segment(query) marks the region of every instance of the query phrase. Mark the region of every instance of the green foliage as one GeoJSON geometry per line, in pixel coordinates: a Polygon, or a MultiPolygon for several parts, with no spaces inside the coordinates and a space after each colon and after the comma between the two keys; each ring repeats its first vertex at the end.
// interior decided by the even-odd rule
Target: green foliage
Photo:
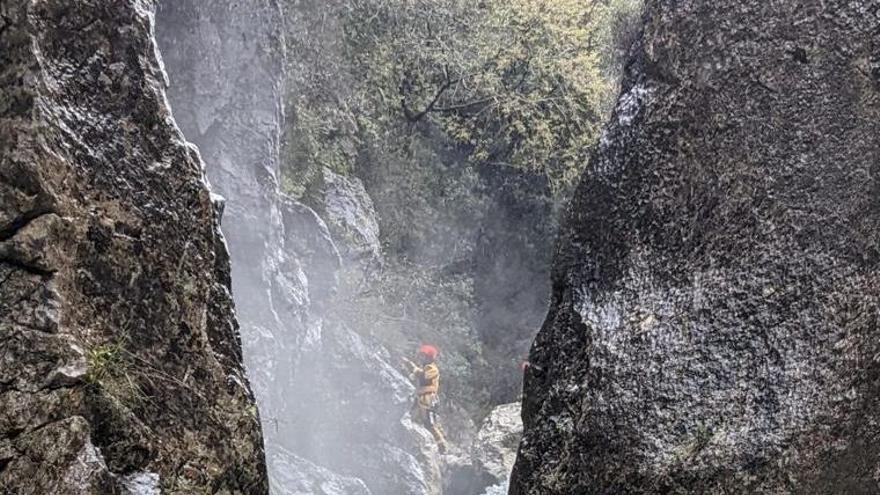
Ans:
{"type": "Polygon", "coordinates": [[[462,224],[477,225],[486,192],[479,177],[488,169],[522,169],[546,175],[556,202],[564,199],[585,165],[603,119],[610,109],[618,79],[621,51],[628,44],[641,1],[635,0],[287,0],[290,65],[287,74],[289,124],[284,131],[283,188],[316,207],[322,168],[363,179],[378,211],[384,244],[390,255],[404,255],[416,261],[437,252],[463,254],[470,239],[459,231],[462,224]]]}
{"type": "Polygon", "coordinates": [[[86,377],[87,382],[93,384],[100,384],[107,378],[118,374],[123,362],[121,358],[121,346],[118,344],[102,344],[89,349],[86,355],[87,370],[86,377]]]}
{"type": "MultiPolygon", "coordinates": [[[[584,167],[615,95],[622,52],[630,40],[641,2],[630,0],[287,0],[290,65],[286,72],[288,121],[284,136],[283,185],[286,191],[320,209],[321,170],[326,167],[337,173],[361,178],[376,206],[387,266],[364,286],[345,286],[335,307],[346,321],[359,323],[358,332],[372,334],[397,353],[408,354],[419,340],[430,340],[443,348],[444,396],[459,404],[467,404],[475,418],[489,403],[486,355],[475,325],[476,242],[482,228],[501,228],[532,236],[536,230],[511,223],[500,227],[492,208],[554,203],[564,199],[584,167]],[[512,189],[526,197],[499,199],[498,185],[525,172],[540,179],[512,189]]],[[[521,222],[552,223],[552,219],[535,218],[534,210],[510,215],[521,222]]]]}
{"type": "Polygon", "coordinates": [[[86,362],[87,368],[85,380],[92,387],[92,391],[100,395],[106,403],[108,407],[114,410],[126,410],[147,399],[138,384],[138,379],[141,374],[132,363],[130,352],[125,349],[127,336],[116,341],[95,345],[86,351],[86,362]]]}
{"type": "Polygon", "coordinates": [[[388,153],[390,146],[373,146],[365,156],[370,157],[359,169],[377,208],[385,253],[406,258],[416,264],[452,263],[466,258],[471,249],[472,235],[467,231],[478,225],[486,205],[478,170],[468,165],[461,156],[428,139],[400,139],[394,144],[396,152],[388,153]]]}
{"type": "Polygon", "coordinates": [[[292,123],[286,138],[288,170],[286,187],[300,197],[322,166],[343,174],[353,172],[364,147],[380,147],[389,154],[407,149],[406,141],[418,135],[409,124],[421,122],[435,127],[459,146],[473,164],[517,167],[545,172],[558,194],[567,191],[585,166],[588,150],[597,138],[603,118],[609,111],[616,90],[620,52],[628,42],[641,3],[637,0],[382,0],[300,0],[291,8],[290,47],[294,62],[288,71],[292,123]]]}
{"type": "Polygon", "coordinates": [[[374,126],[370,116],[375,113],[355,90],[364,83],[354,78],[355,70],[348,54],[357,47],[348,46],[342,27],[348,0],[285,0],[289,65],[285,70],[286,78],[288,122],[283,140],[284,152],[283,186],[289,192],[300,198],[319,180],[320,171],[325,167],[345,176],[353,171],[365,131],[374,126]]]}
{"type": "Polygon", "coordinates": [[[580,174],[589,148],[598,136],[600,127],[613,99],[617,78],[608,65],[609,46],[614,45],[619,19],[634,16],[639,4],[633,0],[499,0],[434,2],[425,0],[350,0],[346,27],[355,67],[360,69],[360,99],[369,103],[368,107],[379,110],[372,118],[381,124],[404,117],[410,121],[429,120],[466,149],[472,163],[517,167],[545,171],[557,191],[565,191],[580,174]]]}

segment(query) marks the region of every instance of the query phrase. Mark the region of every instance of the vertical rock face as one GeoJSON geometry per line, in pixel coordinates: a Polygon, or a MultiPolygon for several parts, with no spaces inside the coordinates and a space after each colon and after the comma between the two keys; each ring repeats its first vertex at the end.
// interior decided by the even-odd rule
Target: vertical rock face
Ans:
{"type": "Polygon", "coordinates": [[[323,327],[320,337],[306,346],[297,370],[297,380],[287,385],[290,394],[296,397],[308,397],[291,406],[291,413],[277,429],[284,441],[307,459],[338,472],[362,480],[373,494],[439,495],[440,491],[436,451],[428,431],[416,426],[405,413],[411,408],[415,388],[399,371],[389,364],[391,357],[382,348],[341,323],[331,321],[323,327]]]}
{"type": "Polygon", "coordinates": [[[631,493],[877,493],[880,489],[880,364],[878,252],[880,145],[880,9],[875,2],[654,1],[648,2],[644,35],[630,62],[617,109],[570,208],[556,257],[552,309],[533,347],[526,380],[524,410],[525,429],[510,494],[631,493]]]}
{"type": "Polygon", "coordinates": [[[206,185],[198,153],[186,145],[170,116],[163,89],[164,76],[156,56],[151,3],[137,0],[75,2],[10,0],[0,3],[0,493],[102,494],[137,493],[266,493],[268,489],[256,410],[243,370],[229,287],[228,256],[218,228],[219,216],[206,185]]]}
{"type": "MultiPolygon", "coordinates": [[[[160,2],[157,12],[157,36],[170,79],[169,96],[175,116],[185,136],[199,147],[205,161],[212,187],[227,200],[223,223],[230,247],[234,293],[243,330],[246,357],[258,396],[267,399],[270,380],[290,373],[290,361],[283,356],[293,356],[297,350],[288,346],[298,341],[280,338],[283,334],[302,335],[309,303],[307,282],[298,261],[285,250],[284,207],[278,188],[278,138],[280,115],[279,87],[283,62],[283,43],[280,37],[281,13],[276,2],[269,0],[238,2],[229,0],[160,2]]],[[[281,412],[267,407],[264,415],[272,416],[281,412]]]]}
{"type": "MultiPolygon", "coordinates": [[[[233,1],[229,0],[160,1],[157,13],[157,36],[170,79],[169,98],[184,135],[202,151],[212,186],[225,200],[223,228],[228,237],[232,262],[233,291],[242,328],[245,360],[250,371],[268,441],[269,472],[279,492],[285,465],[310,465],[292,457],[283,448],[278,425],[287,425],[293,409],[303,398],[288,393],[303,345],[320,335],[320,319],[312,309],[313,296],[308,277],[326,280],[323,290],[329,290],[339,259],[326,228],[314,212],[279,194],[278,138],[282,114],[279,97],[284,59],[281,10],[274,0],[233,1]]],[[[328,472],[302,473],[303,479],[326,480],[328,472]]]]}
{"type": "Polygon", "coordinates": [[[476,494],[487,495],[505,492],[516,456],[517,450],[522,434],[521,403],[510,403],[495,407],[485,419],[467,451],[460,455],[447,457],[444,476],[444,493],[453,494],[476,494]]]}
{"type": "Polygon", "coordinates": [[[343,177],[324,167],[322,174],[323,179],[320,191],[320,202],[319,207],[328,223],[328,227],[342,250],[341,254],[348,264],[363,266],[365,271],[378,268],[382,263],[379,228],[372,200],[360,180],[355,177],[343,177]]]}
{"type": "MultiPolygon", "coordinates": [[[[279,133],[283,116],[279,98],[284,65],[281,10],[275,0],[171,0],[161,3],[157,13],[157,35],[170,76],[170,101],[185,136],[200,147],[212,185],[226,200],[223,228],[229,239],[234,294],[242,328],[245,358],[254,384],[267,437],[270,476],[275,493],[357,493],[434,494],[439,489],[435,452],[426,448],[431,437],[403,417],[414,393],[412,385],[391,365],[385,351],[334,320],[328,302],[335,289],[341,260],[328,228],[314,211],[279,192],[279,133]]],[[[378,241],[372,207],[362,187],[338,183],[330,219],[343,230],[353,220],[354,237],[338,236],[344,241],[357,241],[342,246],[349,262],[364,259],[378,262],[378,241]]]]}

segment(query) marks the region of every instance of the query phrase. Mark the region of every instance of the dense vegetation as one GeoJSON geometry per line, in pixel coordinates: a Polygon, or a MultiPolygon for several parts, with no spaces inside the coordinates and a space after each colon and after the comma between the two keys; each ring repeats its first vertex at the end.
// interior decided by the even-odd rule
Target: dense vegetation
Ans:
{"type": "Polygon", "coordinates": [[[295,66],[289,68],[289,123],[285,137],[285,190],[319,209],[323,168],[362,179],[375,202],[380,224],[386,264],[381,272],[344,288],[345,311],[370,324],[360,330],[373,334],[401,353],[417,340],[437,341],[445,350],[445,366],[450,370],[449,395],[470,398],[463,402],[479,410],[486,403],[513,399],[518,390],[518,364],[545,311],[546,281],[557,206],[565,198],[583,168],[616,91],[620,59],[635,28],[639,5],[636,0],[290,0],[288,37],[295,66]],[[488,316],[487,304],[511,304],[511,298],[524,302],[507,314],[488,316]],[[493,252],[517,261],[514,265],[489,267],[493,252]],[[504,382],[503,392],[489,390],[489,383],[504,382]]]}
{"type": "Polygon", "coordinates": [[[301,192],[303,185],[296,183],[325,165],[341,173],[354,171],[361,147],[370,143],[398,144],[387,151],[406,151],[397,139],[413,132],[408,123],[427,121],[458,145],[473,164],[517,167],[545,172],[558,193],[567,189],[582,168],[615,92],[619,58],[631,35],[639,2],[632,0],[452,0],[444,2],[425,0],[340,0],[319,6],[298,2],[298,12],[306,18],[315,6],[309,29],[294,36],[292,49],[303,66],[295,68],[291,89],[296,98],[296,130],[290,137],[291,163],[299,169],[289,185],[301,192]],[[327,33],[343,33],[340,40],[327,33]]]}

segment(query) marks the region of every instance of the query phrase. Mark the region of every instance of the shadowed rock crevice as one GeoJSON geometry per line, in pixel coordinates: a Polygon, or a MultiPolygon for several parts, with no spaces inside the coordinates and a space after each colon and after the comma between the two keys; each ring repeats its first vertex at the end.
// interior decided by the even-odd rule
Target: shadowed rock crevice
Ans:
{"type": "Polygon", "coordinates": [[[33,221],[47,214],[56,214],[58,213],[47,208],[42,208],[25,212],[18,217],[13,219],[0,229],[0,242],[6,241],[12,238],[21,230],[33,221]]]}

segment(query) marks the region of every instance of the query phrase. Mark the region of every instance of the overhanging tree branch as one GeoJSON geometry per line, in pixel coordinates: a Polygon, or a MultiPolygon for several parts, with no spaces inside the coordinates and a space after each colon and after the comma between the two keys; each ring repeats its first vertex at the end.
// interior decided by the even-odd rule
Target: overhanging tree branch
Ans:
{"type": "Polygon", "coordinates": [[[448,72],[445,68],[444,71],[445,81],[425,108],[421,111],[417,113],[408,107],[406,103],[406,99],[403,85],[401,85],[401,107],[405,117],[411,122],[416,122],[420,120],[426,115],[432,111],[437,103],[444,93],[458,81],[458,79],[450,79],[448,76],[448,72]]]}

